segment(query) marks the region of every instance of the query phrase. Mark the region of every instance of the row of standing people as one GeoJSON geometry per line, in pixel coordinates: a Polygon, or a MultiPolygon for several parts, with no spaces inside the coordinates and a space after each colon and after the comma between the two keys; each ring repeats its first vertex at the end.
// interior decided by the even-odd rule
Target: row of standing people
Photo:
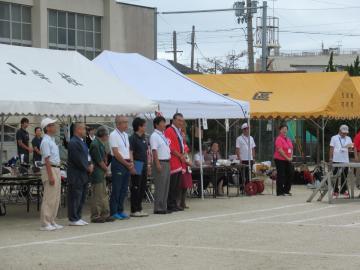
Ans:
{"type": "MultiPolygon", "coordinates": [[[[88,224],[82,217],[82,210],[87,194],[88,182],[91,181],[91,221],[97,223],[110,222],[116,220],[128,219],[129,217],[124,208],[124,202],[126,198],[130,179],[131,179],[131,217],[144,217],[149,215],[142,210],[142,203],[145,193],[148,173],[153,170],[155,189],[154,214],[167,214],[177,211],[183,211],[186,207],[185,200],[186,190],[192,181],[183,176],[189,176],[187,169],[191,164],[186,157],[187,146],[183,135],[184,119],[182,115],[178,113],[173,116],[172,125],[166,128],[166,120],[160,116],[154,119],[154,131],[150,138],[151,159],[148,154],[148,144],[145,138],[146,123],[144,119],[138,118],[134,119],[133,124],[134,133],[130,138],[126,132],[128,128],[128,118],[120,116],[115,118],[116,129],[109,134],[105,127],[99,127],[96,133],[96,137],[88,148],[85,142],[86,129],[84,123],[75,123],[73,129],[73,136],[68,144],[67,194],[68,200],[68,213],[69,225],[76,226],[83,226],[88,224]],[[111,155],[111,194],[109,199],[107,194],[106,183],[109,162],[105,148],[107,142],[109,143],[111,155]]],[[[56,120],[47,118],[40,122],[45,134],[40,145],[43,166],[41,170],[44,192],[41,210],[41,230],[49,231],[64,228],[55,221],[60,202],[60,193],[61,185],[59,149],[55,142],[54,136],[57,132],[56,120]]]]}

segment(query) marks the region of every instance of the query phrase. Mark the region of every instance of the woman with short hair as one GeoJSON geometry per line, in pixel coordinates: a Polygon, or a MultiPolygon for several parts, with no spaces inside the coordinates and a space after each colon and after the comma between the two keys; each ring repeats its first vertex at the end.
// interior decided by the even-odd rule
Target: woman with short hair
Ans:
{"type": "Polygon", "coordinates": [[[291,140],[287,137],[288,129],[287,124],[282,124],[279,128],[279,135],[276,139],[275,144],[275,151],[274,158],[277,171],[276,192],[278,196],[291,196],[290,189],[291,191],[291,182],[293,175],[292,159],[293,157],[293,145],[291,140]]]}

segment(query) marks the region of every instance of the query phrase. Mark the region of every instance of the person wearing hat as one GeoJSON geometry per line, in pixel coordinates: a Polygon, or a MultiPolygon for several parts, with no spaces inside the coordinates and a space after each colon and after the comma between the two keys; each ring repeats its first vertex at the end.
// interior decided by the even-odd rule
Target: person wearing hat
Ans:
{"type": "Polygon", "coordinates": [[[55,142],[55,138],[54,137],[57,131],[55,124],[56,120],[46,118],[41,121],[41,127],[45,133],[40,145],[40,150],[42,158],[42,162],[43,166],[41,170],[41,177],[44,187],[40,218],[41,224],[40,230],[45,231],[51,231],[64,228],[63,226],[56,224],[55,220],[59,207],[60,201],[61,187],[60,160],[59,149],[55,142]]]}
{"type": "Polygon", "coordinates": [[[242,135],[239,136],[236,140],[236,151],[237,157],[240,161],[241,164],[246,165],[244,169],[245,181],[244,185],[248,183],[249,181],[249,164],[253,165],[253,162],[255,158],[255,151],[256,145],[252,136],[250,136],[249,127],[247,123],[244,123],[241,127],[242,131],[242,135]]]}
{"type": "MultiPolygon", "coordinates": [[[[349,148],[353,148],[353,144],[351,139],[348,135],[349,133],[349,129],[347,125],[341,125],[338,134],[332,137],[330,143],[329,162],[338,163],[349,163],[349,148]]],[[[340,194],[345,197],[349,197],[349,194],[347,185],[346,180],[348,172],[348,168],[343,168],[343,171],[341,175],[341,179],[340,194]]],[[[339,196],[339,182],[337,178],[336,180],[333,194],[334,198],[339,196]]],[[[339,169],[334,167],[333,174],[336,175],[339,169]]]]}

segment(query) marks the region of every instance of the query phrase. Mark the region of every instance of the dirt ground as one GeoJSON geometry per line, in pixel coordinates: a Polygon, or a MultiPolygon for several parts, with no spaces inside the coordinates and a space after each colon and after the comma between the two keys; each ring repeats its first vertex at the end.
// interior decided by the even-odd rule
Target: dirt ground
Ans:
{"type": "MultiPolygon", "coordinates": [[[[62,231],[48,232],[39,232],[38,212],[33,204],[30,213],[26,213],[25,205],[11,205],[8,209],[8,215],[0,218],[0,269],[46,269],[61,270],[84,269],[88,270],[99,269],[234,269],[359,269],[360,261],[360,202],[355,200],[343,200],[330,205],[325,202],[305,203],[311,192],[304,187],[294,187],[292,197],[278,197],[268,194],[254,197],[208,198],[204,200],[188,199],[189,210],[162,216],[152,214],[146,218],[133,218],[129,220],[103,224],[91,224],[85,227],[65,227],[62,231]]],[[[67,226],[66,209],[61,209],[59,223],[67,226]]],[[[146,210],[151,213],[152,205],[145,204],[146,210]]],[[[85,209],[85,219],[89,219],[89,210],[85,209]]]]}

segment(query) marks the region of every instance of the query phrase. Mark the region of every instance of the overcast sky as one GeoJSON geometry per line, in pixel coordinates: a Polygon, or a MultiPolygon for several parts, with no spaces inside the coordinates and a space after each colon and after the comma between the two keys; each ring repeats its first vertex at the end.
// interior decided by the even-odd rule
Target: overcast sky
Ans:
{"type": "MultiPolygon", "coordinates": [[[[320,49],[323,41],[325,48],[339,46],[345,49],[360,48],[360,0],[277,0],[268,2],[269,7],[268,14],[280,17],[280,32],[280,39],[281,51],[302,51],[320,49]],[[290,33],[285,31],[320,32],[328,35],[314,34],[290,33]],[[354,37],[348,34],[359,35],[354,37]]],[[[170,33],[174,30],[178,31],[178,49],[185,51],[179,55],[179,62],[189,65],[190,61],[190,45],[186,43],[190,41],[190,33],[180,33],[191,30],[193,24],[198,31],[236,28],[245,26],[237,23],[233,12],[224,12],[220,13],[211,13],[176,15],[158,15],[158,45],[159,57],[172,58],[172,55],[164,52],[172,49],[172,37],[170,33]]],[[[200,32],[196,34],[196,42],[198,46],[195,58],[202,62],[204,57],[217,57],[221,58],[235,50],[236,54],[246,50],[246,41],[243,29],[233,31],[221,32],[200,32]]],[[[128,3],[157,7],[159,12],[166,11],[223,8],[232,7],[234,0],[229,0],[127,0],[128,3]]],[[[246,66],[246,55],[241,62],[246,66]]],[[[260,51],[256,50],[259,57],[260,51]]],[[[254,28],[256,23],[254,18],[254,28]]],[[[256,15],[260,16],[261,12],[256,15]]]]}

